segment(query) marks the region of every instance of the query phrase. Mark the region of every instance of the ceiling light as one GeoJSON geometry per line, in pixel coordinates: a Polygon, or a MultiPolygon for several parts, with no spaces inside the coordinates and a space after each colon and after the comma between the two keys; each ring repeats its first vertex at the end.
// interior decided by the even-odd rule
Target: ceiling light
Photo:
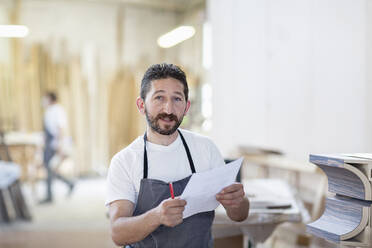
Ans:
{"type": "Polygon", "coordinates": [[[21,25],[0,25],[0,37],[10,37],[8,38],[16,37],[18,38],[27,36],[29,32],[29,31],[28,27],[21,25]]]}
{"type": "Polygon", "coordinates": [[[159,46],[163,48],[169,48],[176,45],[177,44],[192,37],[195,33],[195,28],[191,26],[181,26],[159,37],[157,41],[159,46]]]}

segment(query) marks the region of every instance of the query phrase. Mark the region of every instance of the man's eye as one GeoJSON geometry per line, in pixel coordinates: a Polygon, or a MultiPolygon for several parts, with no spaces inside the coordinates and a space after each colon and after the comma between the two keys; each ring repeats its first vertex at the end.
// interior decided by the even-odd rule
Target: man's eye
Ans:
{"type": "Polygon", "coordinates": [[[164,97],[161,96],[156,96],[155,99],[160,100],[164,97]]]}
{"type": "Polygon", "coordinates": [[[176,97],[175,100],[177,101],[181,101],[183,100],[179,97],[176,97]]]}

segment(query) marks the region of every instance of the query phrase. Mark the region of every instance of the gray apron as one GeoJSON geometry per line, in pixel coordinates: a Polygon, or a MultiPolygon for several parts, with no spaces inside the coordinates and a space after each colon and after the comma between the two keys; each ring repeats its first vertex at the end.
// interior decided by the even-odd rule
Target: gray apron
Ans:
{"type": "Polygon", "coordinates": [[[56,149],[52,147],[52,142],[53,142],[55,138],[49,130],[44,126],[45,143],[44,147],[43,162],[44,166],[47,172],[46,185],[46,189],[47,193],[46,195],[46,199],[51,199],[53,198],[52,191],[52,187],[53,171],[50,165],[50,162],[56,152],[56,149]]]}
{"type": "Polygon", "coordinates": [[[70,192],[74,184],[69,180],[61,175],[56,171],[51,168],[50,162],[53,157],[56,153],[57,152],[56,148],[53,147],[53,140],[54,142],[56,138],[46,127],[44,123],[44,129],[45,141],[43,159],[43,163],[45,167],[47,172],[46,187],[47,192],[46,199],[51,200],[53,199],[52,188],[52,181],[54,177],[62,181],[70,187],[70,192]]]}
{"type": "MultiPolygon", "coordinates": [[[[129,247],[140,248],[154,248],[156,247],[165,248],[169,247],[174,248],[184,248],[189,247],[202,248],[213,247],[213,242],[211,232],[211,227],[214,217],[214,211],[210,211],[197,214],[184,219],[182,223],[174,227],[169,227],[161,225],[143,240],[129,246],[129,247]]],[[[147,136],[145,133],[144,138],[144,176],[140,183],[140,188],[136,207],[132,216],[138,216],[156,207],[165,199],[169,198],[170,196],[169,184],[160,180],[152,179],[147,178],[148,166],[146,144],[147,136]]],[[[186,178],[173,182],[174,191],[174,195],[177,196],[181,195],[187,184],[191,176],[186,177],[186,178]]],[[[188,157],[190,168],[192,173],[195,173],[195,169],[189,149],[183,136],[179,130],[178,130],[188,157]]]]}

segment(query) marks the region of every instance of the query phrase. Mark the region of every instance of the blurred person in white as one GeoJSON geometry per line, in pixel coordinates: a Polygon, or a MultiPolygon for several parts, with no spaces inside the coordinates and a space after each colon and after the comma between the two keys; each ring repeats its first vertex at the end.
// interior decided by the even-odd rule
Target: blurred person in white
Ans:
{"type": "MultiPolygon", "coordinates": [[[[205,171],[220,166],[225,166],[224,160],[214,143],[207,137],[178,128],[189,109],[190,105],[188,98],[188,87],[185,74],[178,66],[171,64],[156,64],[149,68],[142,79],[140,96],[136,102],[139,112],[147,119],[147,128],[144,135],[140,136],[129,145],[114,156],[110,165],[107,181],[107,196],[106,205],[109,209],[112,239],[118,245],[129,247],[199,247],[213,247],[211,228],[214,217],[214,211],[204,212],[183,219],[183,211],[187,202],[177,197],[172,199],[168,182],[173,182],[174,194],[178,197],[182,193],[192,173],[205,171]]],[[[235,221],[243,221],[248,217],[249,203],[245,196],[242,184],[234,183],[221,191],[215,198],[225,207],[228,216],[235,221]]]]}
{"type": "Polygon", "coordinates": [[[42,204],[47,203],[51,203],[53,200],[53,192],[52,187],[54,177],[65,183],[68,187],[68,196],[72,193],[74,187],[74,183],[61,175],[57,171],[52,164],[52,160],[59,160],[58,163],[61,163],[66,156],[66,150],[69,145],[69,139],[66,134],[67,122],[67,117],[66,113],[64,109],[57,101],[57,95],[53,92],[48,92],[42,99],[42,104],[45,109],[44,118],[44,139],[45,141],[44,146],[43,163],[45,168],[47,172],[46,185],[46,198],[39,202],[42,204]]]}

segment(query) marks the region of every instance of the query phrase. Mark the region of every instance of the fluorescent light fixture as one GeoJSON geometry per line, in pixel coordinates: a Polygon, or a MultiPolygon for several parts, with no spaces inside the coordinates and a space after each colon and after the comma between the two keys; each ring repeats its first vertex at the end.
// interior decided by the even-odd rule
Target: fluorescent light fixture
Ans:
{"type": "Polygon", "coordinates": [[[24,37],[28,35],[29,31],[28,27],[21,25],[0,25],[0,37],[19,38],[24,37]]]}
{"type": "Polygon", "coordinates": [[[176,45],[181,42],[190,38],[195,34],[195,28],[191,26],[181,26],[159,37],[157,41],[159,46],[163,48],[169,48],[176,45]]]}

